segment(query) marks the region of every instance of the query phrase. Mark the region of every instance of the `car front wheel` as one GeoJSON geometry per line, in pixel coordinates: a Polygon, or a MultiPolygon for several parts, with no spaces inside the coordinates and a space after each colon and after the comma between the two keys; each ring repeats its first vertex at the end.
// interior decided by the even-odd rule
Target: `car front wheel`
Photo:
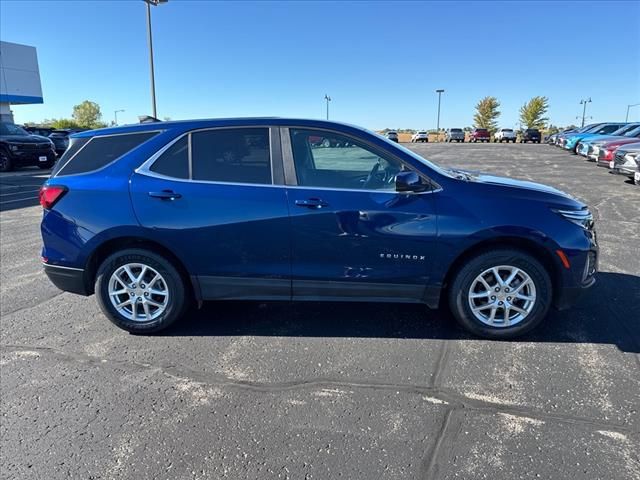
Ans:
{"type": "Polygon", "coordinates": [[[142,249],[127,249],[112,254],[99,267],[96,278],[95,291],[99,306],[110,321],[119,327],[132,333],[151,333],[165,329],[179,319],[188,305],[185,286],[179,273],[171,263],[161,256],[151,251],[142,249]]]}
{"type": "Polygon", "coordinates": [[[8,172],[13,170],[13,164],[9,156],[4,150],[0,149],[0,172],[8,172]]]}
{"type": "Polygon", "coordinates": [[[456,273],[449,289],[449,306],[453,315],[461,326],[469,332],[482,337],[494,339],[503,339],[517,337],[535,328],[546,316],[551,303],[551,293],[552,287],[549,274],[538,260],[526,253],[518,250],[500,249],[480,254],[470,260],[456,273]]]}

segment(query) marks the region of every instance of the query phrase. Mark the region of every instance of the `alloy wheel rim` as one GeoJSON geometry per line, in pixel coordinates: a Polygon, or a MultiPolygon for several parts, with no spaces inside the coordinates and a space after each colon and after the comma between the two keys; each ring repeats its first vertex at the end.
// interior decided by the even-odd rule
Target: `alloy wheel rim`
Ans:
{"type": "Polygon", "coordinates": [[[140,263],[128,263],[117,268],[111,276],[108,285],[108,292],[111,303],[118,313],[128,320],[136,322],[146,322],[154,320],[165,312],[170,298],[168,286],[161,274],[150,266],[140,263]]]}
{"type": "Polygon", "coordinates": [[[486,325],[497,328],[511,327],[520,323],[528,317],[537,302],[536,290],[534,282],[526,272],[514,266],[506,265],[500,265],[485,270],[474,279],[468,293],[468,303],[475,318],[486,325]]]}

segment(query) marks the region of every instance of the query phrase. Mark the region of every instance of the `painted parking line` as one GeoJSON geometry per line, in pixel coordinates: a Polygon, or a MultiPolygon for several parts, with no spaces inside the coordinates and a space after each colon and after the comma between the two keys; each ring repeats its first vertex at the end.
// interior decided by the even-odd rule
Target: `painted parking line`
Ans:
{"type": "Polygon", "coordinates": [[[38,190],[26,190],[28,191],[23,191],[8,193],[0,193],[0,197],[10,196],[24,194],[30,194],[37,193],[40,191],[38,190]]]}
{"type": "Polygon", "coordinates": [[[23,198],[19,199],[5,200],[0,201],[0,206],[11,203],[29,201],[37,200],[39,198],[35,196],[30,196],[23,198]]]}

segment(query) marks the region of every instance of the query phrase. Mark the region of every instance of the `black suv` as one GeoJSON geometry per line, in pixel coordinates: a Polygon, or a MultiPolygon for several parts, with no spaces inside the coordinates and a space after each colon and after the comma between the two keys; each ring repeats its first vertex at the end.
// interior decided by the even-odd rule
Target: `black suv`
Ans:
{"type": "Polygon", "coordinates": [[[520,143],[527,143],[529,140],[533,143],[541,143],[541,135],[539,129],[535,129],[531,128],[533,129],[525,129],[522,134],[520,139],[520,143]]]}
{"type": "Polygon", "coordinates": [[[37,166],[44,169],[52,168],[56,160],[56,155],[53,142],[45,137],[35,135],[31,135],[24,129],[12,123],[1,122],[0,125],[0,172],[12,171],[15,167],[28,166],[37,166]]]}
{"type": "Polygon", "coordinates": [[[67,150],[69,143],[69,137],[72,133],[76,133],[76,131],[66,130],[54,130],[48,137],[54,144],[55,151],[58,157],[62,156],[63,153],[67,150]]]}

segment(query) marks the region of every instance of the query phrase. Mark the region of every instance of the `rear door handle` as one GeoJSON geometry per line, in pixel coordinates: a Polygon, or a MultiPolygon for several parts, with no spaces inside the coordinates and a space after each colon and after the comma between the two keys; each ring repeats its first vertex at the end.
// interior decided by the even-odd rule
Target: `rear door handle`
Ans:
{"type": "Polygon", "coordinates": [[[163,199],[164,200],[173,200],[181,198],[182,196],[181,194],[174,192],[170,190],[162,190],[164,191],[154,192],[150,192],[148,193],[150,197],[163,199]]]}
{"type": "Polygon", "coordinates": [[[295,200],[295,205],[302,207],[310,208],[315,209],[319,209],[328,206],[329,204],[321,199],[317,198],[310,198],[303,200],[295,200]]]}

